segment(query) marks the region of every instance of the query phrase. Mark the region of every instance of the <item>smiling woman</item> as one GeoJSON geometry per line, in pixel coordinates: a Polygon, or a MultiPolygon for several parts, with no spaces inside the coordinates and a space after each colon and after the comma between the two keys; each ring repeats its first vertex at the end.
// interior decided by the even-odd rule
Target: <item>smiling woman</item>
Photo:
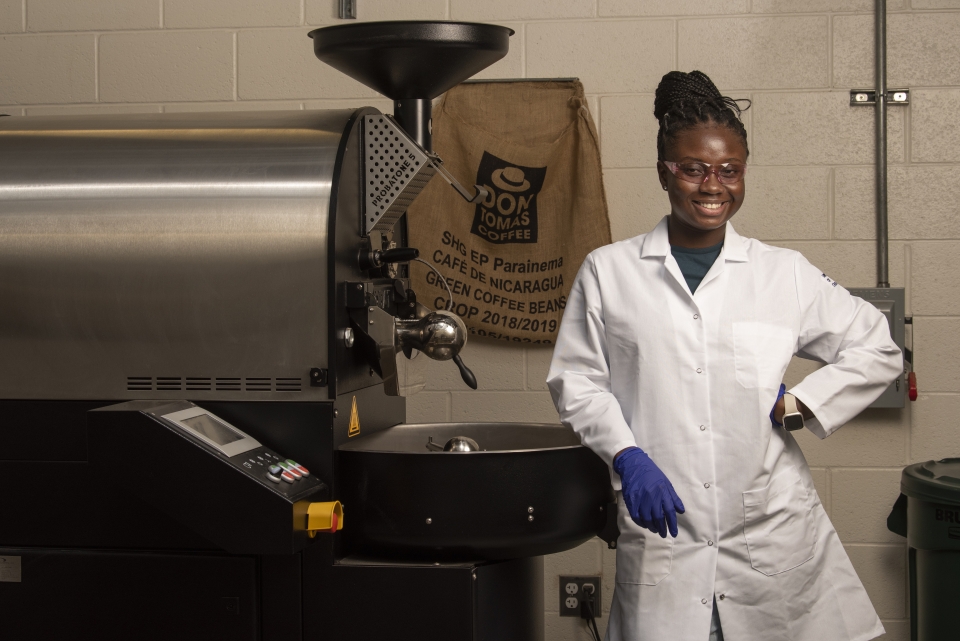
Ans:
{"type": "Polygon", "coordinates": [[[729,222],[744,202],[748,147],[737,101],[722,96],[705,74],[668,72],[656,92],[659,181],[669,195],[670,211],[652,232],[598,249],[587,257],[569,294],[547,382],[563,422],[608,463],[620,493],[616,580],[607,633],[608,641],[650,641],[667,638],[722,641],[724,630],[731,639],[782,639],[820,641],[828,629],[831,641],[864,641],[883,633],[882,626],[816,494],[809,468],[790,430],[805,427],[823,439],[870,404],[902,370],[902,359],[879,310],[834,284],[798,253],[739,236],[729,222]],[[794,353],[827,364],[784,395],[783,375],[794,353]]]}
{"type": "Polygon", "coordinates": [[[669,193],[671,208],[669,231],[671,245],[675,247],[700,248],[710,247],[722,242],[724,237],[724,225],[741,207],[745,195],[744,178],[748,153],[746,130],[739,118],[741,111],[737,101],[722,95],[709,78],[701,72],[684,73],[675,71],[665,75],[657,89],[654,111],[660,125],[657,141],[658,155],[658,173],[662,187],[669,193]]]}

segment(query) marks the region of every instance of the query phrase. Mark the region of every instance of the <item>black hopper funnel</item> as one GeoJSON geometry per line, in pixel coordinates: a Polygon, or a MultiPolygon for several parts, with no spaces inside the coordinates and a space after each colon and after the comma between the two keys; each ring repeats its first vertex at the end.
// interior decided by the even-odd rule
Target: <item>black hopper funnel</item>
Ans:
{"type": "Polygon", "coordinates": [[[317,29],[309,33],[314,42],[315,55],[322,61],[395,101],[395,118],[400,125],[426,149],[431,150],[430,132],[431,100],[504,57],[509,49],[509,38],[515,31],[506,27],[485,24],[435,21],[390,21],[347,24],[317,29]]]}

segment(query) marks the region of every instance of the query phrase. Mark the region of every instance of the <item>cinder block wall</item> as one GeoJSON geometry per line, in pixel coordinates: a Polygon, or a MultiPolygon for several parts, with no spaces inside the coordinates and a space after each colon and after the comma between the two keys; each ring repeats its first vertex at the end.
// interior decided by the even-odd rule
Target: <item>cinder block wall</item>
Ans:
{"type": "MultiPolygon", "coordinates": [[[[746,119],[752,153],[748,202],[733,221],[741,233],[797,249],[844,286],[875,285],[873,207],[873,112],[848,106],[848,89],[870,87],[874,79],[871,0],[378,0],[358,0],[360,19],[446,19],[497,22],[516,29],[509,56],[483,73],[483,77],[580,77],[599,129],[614,239],[646,232],[669,209],[655,177],[655,122],[652,116],[652,93],[660,76],[670,69],[703,69],[730,95],[754,100],[746,119]]],[[[870,410],[823,443],[806,433],[799,437],[815,476],[819,492],[892,639],[908,639],[904,541],[885,530],[885,518],[898,493],[899,470],[907,463],[959,454],[960,354],[960,167],[956,154],[960,141],[960,0],[889,0],[889,86],[911,88],[911,106],[889,108],[891,282],[907,288],[907,311],[913,315],[920,399],[906,410],[870,410]]],[[[336,23],[336,0],[0,0],[0,112],[16,115],[270,109],[313,109],[370,104],[389,111],[391,103],[313,59],[307,28],[336,23]]],[[[464,356],[479,378],[481,390],[465,391],[452,365],[412,362],[408,382],[426,382],[409,403],[410,421],[557,421],[544,381],[551,351],[472,340],[464,356]]],[[[552,641],[589,638],[579,620],[558,618],[557,574],[602,574],[607,605],[613,588],[614,556],[600,541],[546,559],[545,593],[547,637],[552,641]]],[[[811,369],[800,362],[788,374],[793,382],[811,369]]]]}

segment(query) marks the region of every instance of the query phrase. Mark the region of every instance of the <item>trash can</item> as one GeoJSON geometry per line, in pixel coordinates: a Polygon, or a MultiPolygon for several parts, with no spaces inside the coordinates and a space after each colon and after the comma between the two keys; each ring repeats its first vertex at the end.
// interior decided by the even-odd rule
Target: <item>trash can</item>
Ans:
{"type": "Polygon", "coordinates": [[[910,465],[903,470],[901,480],[901,493],[888,520],[888,529],[907,538],[909,553],[909,574],[912,641],[941,641],[958,638],[960,627],[960,518],[960,457],[910,465]]]}

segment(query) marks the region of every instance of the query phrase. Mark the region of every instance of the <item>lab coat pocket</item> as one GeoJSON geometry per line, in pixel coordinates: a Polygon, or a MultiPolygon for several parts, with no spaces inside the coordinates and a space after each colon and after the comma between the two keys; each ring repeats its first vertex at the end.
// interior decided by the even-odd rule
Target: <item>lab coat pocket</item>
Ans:
{"type": "Polygon", "coordinates": [[[773,324],[749,321],[732,323],[736,378],[741,385],[747,388],[777,388],[793,354],[796,342],[792,331],[786,327],[773,324]]]}
{"type": "Polygon", "coordinates": [[[763,574],[771,576],[793,569],[813,558],[817,544],[817,536],[812,514],[813,508],[808,492],[795,468],[791,467],[776,477],[764,488],[743,492],[744,518],[744,532],[752,567],[763,574]]]}
{"type": "Polygon", "coordinates": [[[621,497],[620,502],[619,525],[621,533],[617,543],[616,566],[616,582],[624,584],[657,585],[671,572],[675,538],[669,536],[665,539],[638,526],[628,515],[621,497]]]}

